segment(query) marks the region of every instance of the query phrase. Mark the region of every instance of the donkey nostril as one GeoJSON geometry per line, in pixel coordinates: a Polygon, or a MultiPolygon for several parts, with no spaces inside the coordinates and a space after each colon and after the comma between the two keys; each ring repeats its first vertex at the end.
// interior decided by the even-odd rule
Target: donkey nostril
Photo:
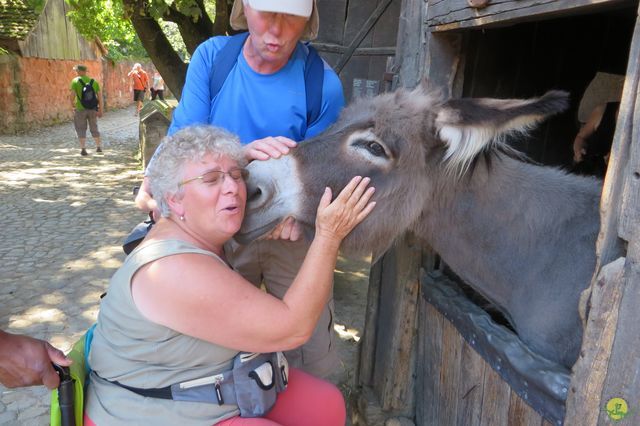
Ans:
{"type": "Polygon", "coordinates": [[[248,196],[247,201],[250,202],[254,202],[259,199],[262,194],[262,190],[258,187],[256,187],[254,191],[251,192],[248,196]]]}

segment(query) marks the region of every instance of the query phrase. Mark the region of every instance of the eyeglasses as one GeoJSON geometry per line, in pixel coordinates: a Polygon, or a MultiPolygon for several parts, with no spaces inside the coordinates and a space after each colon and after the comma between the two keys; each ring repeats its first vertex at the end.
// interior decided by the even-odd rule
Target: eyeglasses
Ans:
{"type": "Polygon", "coordinates": [[[181,181],[178,186],[182,186],[188,183],[196,180],[200,180],[205,184],[214,186],[224,181],[226,175],[230,176],[234,181],[238,181],[246,179],[249,175],[249,173],[246,169],[242,168],[234,168],[227,171],[215,170],[207,172],[202,175],[181,181]]]}

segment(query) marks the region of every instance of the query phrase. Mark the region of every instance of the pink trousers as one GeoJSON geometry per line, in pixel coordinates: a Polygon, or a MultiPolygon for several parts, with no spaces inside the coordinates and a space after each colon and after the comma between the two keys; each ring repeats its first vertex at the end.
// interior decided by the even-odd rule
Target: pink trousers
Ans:
{"type": "MultiPolygon", "coordinates": [[[[276,403],[266,416],[259,418],[242,418],[238,416],[219,422],[214,426],[275,426],[279,425],[286,426],[344,426],[346,422],[346,408],[343,396],[339,389],[331,383],[294,368],[290,368],[288,388],[278,395],[276,403]]],[[[94,422],[85,413],[84,420],[84,426],[95,426],[94,422]]]]}

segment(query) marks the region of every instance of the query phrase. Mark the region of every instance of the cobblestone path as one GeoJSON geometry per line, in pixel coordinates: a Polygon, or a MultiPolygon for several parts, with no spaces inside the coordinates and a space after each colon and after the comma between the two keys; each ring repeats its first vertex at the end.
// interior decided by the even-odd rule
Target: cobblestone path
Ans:
{"type": "MultiPolygon", "coordinates": [[[[132,187],[140,182],[142,173],[137,157],[138,145],[138,121],[131,108],[107,113],[99,122],[104,148],[104,155],[96,154],[91,137],[87,142],[89,156],[81,158],[77,140],[71,122],[15,136],[0,136],[0,295],[0,327],[8,332],[23,333],[47,340],[64,351],[96,320],[100,295],[106,288],[110,277],[125,257],[119,245],[127,232],[145,216],[133,206],[132,187]]],[[[6,389],[0,385],[0,425],[47,425],[50,392],[42,386],[15,390],[6,389]]]]}

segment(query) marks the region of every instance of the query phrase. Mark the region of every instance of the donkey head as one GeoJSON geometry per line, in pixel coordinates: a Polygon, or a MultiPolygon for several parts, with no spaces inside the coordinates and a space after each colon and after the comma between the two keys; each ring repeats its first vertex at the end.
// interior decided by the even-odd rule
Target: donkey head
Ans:
{"type": "Polygon", "coordinates": [[[444,189],[443,182],[459,182],[479,154],[500,144],[501,137],[509,133],[524,131],[549,115],[562,111],[567,105],[567,93],[557,91],[549,92],[540,98],[526,100],[458,99],[445,100],[418,87],[412,91],[403,89],[371,98],[360,99],[345,109],[336,123],[322,134],[299,144],[290,155],[283,158],[252,162],[249,166],[247,216],[236,238],[241,242],[247,242],[263,235],[285,217],[292,216],[312,230],[319,200],[325,187],[331,187],[334,197],[354,175],[369,176],[375,189],[376,208],[344,241],[343,248],[353,251],[383,253],[402,232],[417,225],[428,206],[438,203],[438,191],[444,189]]]}

